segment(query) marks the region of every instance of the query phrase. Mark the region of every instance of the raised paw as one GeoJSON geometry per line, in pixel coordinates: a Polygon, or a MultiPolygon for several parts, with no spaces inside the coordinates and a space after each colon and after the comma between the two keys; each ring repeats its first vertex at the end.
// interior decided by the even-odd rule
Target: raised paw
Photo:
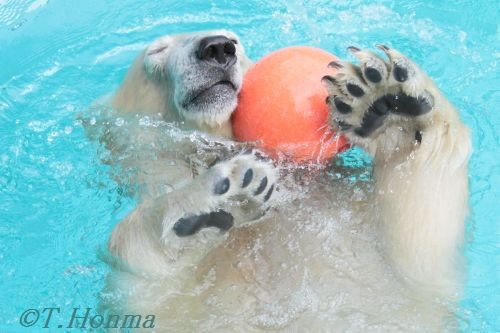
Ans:
{"type": "MultiPolygon", "coordinates": [[[[275,189],[275,183],[278,177],[277,169],[270,163],[251,153],[237,155],[229,160],[215,164],[195,181],[187,192],[192,195],[187,201],[194,206],[204,206],[203,211],[193,210],[175,222],[172,229],[177,236],[181,237],[195,235],[201,230],[208,227],[215,227],[222,231],[226,231],[233,226],[235,219],[231,213],[224,210],[231,201],[245,201],[252,204],[256,211],[252,216],[258,216],[266,209],[275,189]]],[[[238,214],[240,218],[244,215],[238,214]]]]}
{"type": "Polygon", "coordinates": [[[277,177],[277,170],[271,163],[260,159],[252,153],[239,155],[227,161],[216,164],[210,172],[214,175],[214,181],[212,189],[213,194],[226,197],[236,197],[243,196],[249,199],[262,202],[267,202],[273,194],[277,177]]]}
{"type": "Polygon", "coordinates": [[[361,61],[358,65],[343,61],[333,61],[329,66],[336,68],[339,72],[334,76],[327,76],[323,78],[329,93],[327,103],[332,112],[330,117],[332,125],[339,131],[347,135],[354,143],[363,142],[363,139],[371,139],[384,132],[384,128],[395,125],[399,131],[406,132],[414,139],[418,140],[421,135],[421,129],[415,120],[426,115],[434,108],[434,97],[428,90],[431,86],[427,77],[412,61],[397,51],[382,45],[376,46],[385,53],[388,61],[372,51],[351,47],[347,48],[361,61]]]}

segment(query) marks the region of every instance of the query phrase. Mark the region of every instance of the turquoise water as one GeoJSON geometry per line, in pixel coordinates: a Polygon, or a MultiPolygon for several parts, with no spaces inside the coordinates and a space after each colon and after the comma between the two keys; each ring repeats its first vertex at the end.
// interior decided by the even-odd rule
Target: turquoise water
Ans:
{"type": "Polygon", "coordinates": [[[97,258],[97,249],[105,243],[112,228],[134,205],[133,200],[121,194],[121,189],[108,177],[106,168],[96,159],[96,147],[87,141],[75,115],[83,111],[96,99],[117,87],[134,57],[149,41],[163,34],[223,27],[237,32],[254,60],[275,49],[290,45],[314,45],[344,57],[348,45],[371,46],[377,43],[387,43],[409,55],[429,73],[460,111],[463,119],[472,129],[474,137],[474,152],[470,166],[471,210],[466,254],[469,262],[467,287],[462,305],[463,326],[465,332],[492,332],[500,330],[499,236],[500,160],[500,130],[498,62],[500,55],[499,5],[497,1],[277,1],[273,4],[263,1],[198,1],[187,4],[172,1],[92,0],[79,1],[47,0],[0,0],[0,328],[0,332],[41,331],[39,324],[30,330],[19,326],[19,315],[28,308],[60,307],[64,309],[95,307],[108,268],[97,258]]]}

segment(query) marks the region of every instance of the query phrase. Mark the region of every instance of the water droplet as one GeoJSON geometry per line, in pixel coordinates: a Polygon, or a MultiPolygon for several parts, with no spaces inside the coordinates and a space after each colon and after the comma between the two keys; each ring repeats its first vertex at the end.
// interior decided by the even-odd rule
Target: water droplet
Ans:
{"type": "Polygon", "coordinates": [[[47,138],[48,143],[49,142],[51,142],[60,134],[57,131],[54,131],[50,132],[47,138]]]}
{"type": "Polygon", "coordinates": [[[115,120],[115,125],[119,127],[123,126],[125,122],[123,118],[120,117],[115,120]]]}
{"type": "Polygon", "coordinates": [[[139,123],[142,126],[150,126],[151,122],[149,117],[147,116],[140,118],[139,123]]]}

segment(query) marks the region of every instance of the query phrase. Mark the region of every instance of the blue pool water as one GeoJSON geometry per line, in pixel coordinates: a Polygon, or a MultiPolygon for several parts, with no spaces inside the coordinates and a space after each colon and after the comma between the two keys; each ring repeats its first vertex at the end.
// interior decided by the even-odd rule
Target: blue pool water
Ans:
{"type": "Polygon", "coordinates": [[[116,88],[134,57],[150,40],[164,34],[223,27],[238,32],[250,56],[256,59],[275,49],[290,45],[314,45],[344,57],[348,45],[371,46],[377,43],[387,43],[409,55],[429,73],[460,111],[463,120],[471,127],[474,139],[474,153],[470,164],[471,204],[466,251],[468,262],[468,278],[462,306],[464,332],[500,332],[499,238],[500,234],[500,130],[498,61],[500,56],[499,2],[492,0],[421,1],[364,0],[342,1],[199,1],[187,3],[179,1],[88,0],[82,1],[44,0],[0,0],[0,332],[30,332],[19,325],[19,316],[25,309],[51,307],[95,307],[108,268],[97,258],[97,249],[106,242],[112,228],[134,205],[133,200],[123,195],[96,158],[95,146],[88,142],[75,116],[86,109],[94,100],[116,88]]]}

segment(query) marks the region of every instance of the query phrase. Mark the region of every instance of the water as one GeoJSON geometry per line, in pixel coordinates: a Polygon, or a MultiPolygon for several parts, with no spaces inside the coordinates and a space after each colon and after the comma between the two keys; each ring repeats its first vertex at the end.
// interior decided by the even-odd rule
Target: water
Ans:
{"type": "Polygon", "coordinates": [[[0,0],[0,273],[0,332],[24,332],[18,321],[23,310],[30,308],[59,307],[95,307],[97,296],[103,285],[107,268],[96,256],[97,251],[106,241],[112,228],[134,205],[133,200],[121,194],[121,189],[108,177],[106,168],[96,158],[96,147],[87,141],[75,115],[83,111],[96,99],[117,87],[135,55],[153,39],[164,34],[223,27],[238,32],[251,58],[256,59],[275,49],[290,45],[315,45],[343,57],[348,45],[371,46],[377,43],[391,44],[409,55],[429,73],[460,111],[462,118],[473,130],[474,152],[470,165],[471,204],[466,251],[469,267],[465,297],[462,302],[463,330],[467,332],[492,332],[500,330],[499,311],[499,247],[500,147],[500,115],[497,111],[499,96],[498,64],[500,39],[498,1],[371,1],[277,1],[272,4],[264,1],[200,1],[190,3],[119,0],[105,1],[92,0],[76,2],[39,0],[0,0]]]}

